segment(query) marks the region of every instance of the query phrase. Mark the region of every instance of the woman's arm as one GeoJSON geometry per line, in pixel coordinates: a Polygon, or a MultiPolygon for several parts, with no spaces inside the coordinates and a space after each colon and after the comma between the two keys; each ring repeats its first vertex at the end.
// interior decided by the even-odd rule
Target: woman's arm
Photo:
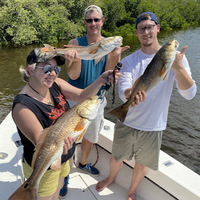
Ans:
{"type": "Polygon", "coordinates": [[[12,113],[13,117],[14,120],[17,126],[26,137],[35,145],[36,145],[43,130],[43,128],[37,118],[35,114],[28,108],[24,105],[19,103],[17,103],[14,108],[12,113]]]}
{"type": "MultiPolygon", "coordinates": [[[[66,98],[76,102],[80,102],[89,97],[93,96],[97,94],[101,86],[104,85],[109,82],[112,84],[113,82],[113,70],[109,70],[105,72],[98,78],[98,79],[89,86],[84,89],[80,89],[73,86],[64,80],[59,78],[56,79],[56,82],[59,86],[60,87],[63,94],[66,98]]],[[[121,74],[117,71],[116,71],[115,76],[116,82],[121,74]]]]}

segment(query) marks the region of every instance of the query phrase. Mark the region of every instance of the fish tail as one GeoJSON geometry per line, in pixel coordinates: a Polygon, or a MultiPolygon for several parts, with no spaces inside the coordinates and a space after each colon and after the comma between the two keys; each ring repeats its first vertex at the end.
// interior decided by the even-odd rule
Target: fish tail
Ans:
{"type": "Polygon", "coordinates": [[[30,188],[29,185],[28,180],[26,181],[11,195],[8,200],[36,200],[38,199],[37,194],[37,188],[30,188]]]}
{"type": "Polygon", "coordinates": [[[126,117],[128,110],[128,108],[124,107],[126,106],[121,105],[116,108],[110,111],[109,114],[115,115],[119,120],[123,123],[126,117]]]}

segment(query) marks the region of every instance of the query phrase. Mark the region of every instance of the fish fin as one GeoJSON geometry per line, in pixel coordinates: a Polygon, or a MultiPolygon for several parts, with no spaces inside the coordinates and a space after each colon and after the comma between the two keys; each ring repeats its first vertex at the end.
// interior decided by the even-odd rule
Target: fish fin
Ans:
{"type": "Polygon", "coordinates": [[[115,115],[119,120],[123,123],[126,117],[128,110],[128,109],[123,106],[125,104],[123,104],[119,106],[109,112],[109,114],[115,115]]]}
{"type": "Polygon", "coordinates": [[[58,159],[52,163],[50,168],[56,170],[57,171],[61,171],[61,158],[58,159]]]}
{"type": "Polygon", "coordinates": [[[82,139],[86,131],[86,129],[85,129],[78,138],[78,142],[82,139]]]}
{"type": "Polygon", "coordinates": [[[96,54],[98,50],[98,47],[95,47],[91,49],[89,53],[90,54],[96,54]]]}
{"type": "Polygon", "coordinates": [[[50,127],[48,128],[47,128],[43,130],[41,135],[40,136],[40,137],[35,147],[35,151],[33,155],[32,164],[31,163],[33,169],[35,165],[35,163],[36,161],[41,148],[43,145],[47,136],[48,132],[51,127],[50,127]]]}
{"type": "Polygon", "coordinates": [[[163,65],[160,71],[160,77],[166,72],[166,68],[165,65],[163,65]]]}
{"type": "Polygon", "coordinates": [[[9,198],[8,200],[23,200],[21,199],[26,200],[36,200],[38,199],[37,192],[37,188],[33,188],[33,189],[29,187],[28,178],[28,180],[23,183],[9,198]]]}
{"type": "Polygon", "coordinates": [[[85,124],[85,119],[81,119],[77,124],[74,130],[78,132],[81,131],[85,128],[86,122],[85,124]]]}
{"type": "Polygon", "coordinates": [[[77,47],[81,48],[81,47],[85,48],[85,46],[73,45],[65,45],[64,49],[65,48],[77,48],[77,47]]]}
{"type": "Polygon", "coordinates": [[[168,71],[163,79],[163,81],[164,81],[168,74],[168,71]]]}
{"type": "Polygon", "coordinates": [[[95,60],[95,65],[102,59],[100,58],[96,59],[95,60]]]}
{"type": "Polygon", "coordinates": [[[50,50],[51,53],[55,54],[57,52],[55,50],[56,48],[48,44],[44,44],[45,48],[48,48],[46,49],[50,50]]]}
{"type": "Polygon", "coordinates": [[[94,45],[96,43],[94,42],[90,44],[89,43],[88,47],[94,45]]]}

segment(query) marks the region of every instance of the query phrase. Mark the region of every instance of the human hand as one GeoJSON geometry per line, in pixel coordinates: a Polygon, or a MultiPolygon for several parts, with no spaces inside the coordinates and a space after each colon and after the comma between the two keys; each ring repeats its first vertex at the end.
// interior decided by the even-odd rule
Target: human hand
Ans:
{"type": "MultiPolygon", "coordinates": [[[[134,107],[135,105],[139,105],[140,103],[145,101],[146,97],[146,93],[143,91],[139,91],[135,97],[135,101],[131,104],[131,107],[134,107]]],[[[125,90],[125,95],[127,100],[129,100],[132,93],[132,88],[129,88],[125,90]]]]}
{"type": "Polygon", "coordinates": [[[67,154],[69,149],[72,148],[74,142],[75,142],[74,138],[68,137],[64,139],[63,153],[63,155],[66,155],[67,154]]]}
{"type": "MultiPolygon", "coordinates": [[[[68,51],[65,53],[65,59],[67,59],[71,62],[77,61],[81,60],[78,58],[78,53],[76,49],[72,49],[68,51]]],[[[67,48],[68,45],[64,45],[64,48],[67,48]]]]}
{"type": "Polygon", "coordinates": [[[130,48],[130,46],[125,46],[123,47],[117,47],[114,49],[109,53],[111,55],[109,56],[116,57],[118,56],[121,55],[122,52],[130,48]]]}
{"type": "Polygon", "coordinates": [[[183,66],[182,64],[182,60],[186,50],[188,47],[189,46],[184,46],[186,47],[183,47],[180,53],[178,52],[177,51],[175,59],[171,68],[173,68],[171,69],[175,71],[183,66]]]}
{"type": "MultiPolygon", "coordinates": [[[[105,71],[100,77],[100,80],[102,83],[104,85],[109,82],[111,83],[111,86],[113,86],[113,81],[114,79],[113,74],[113,70],[109,70],[105,71]]],[[[118,69],[117,71],[116,69],[115,74],[115,82],[117,82],[119,78],[121,75],[121,74],[118,69]]]]}
{"type": "MultiPolygon", "coordinates": [[[[101,81],[105,84],[104,85],[109,82],[111,83],[111,86],[113,86],[114,77],[113,76],[113,70],[107,70],[109,71],[105,71],[101,76],[101,77],[103,81],[101,81]]],[[[121,75],[123,75],[118,71],[120,70],[116,70],[115,73],[115,83],[116,83],[121,75]]]]}
{"type": "Polygon", "coordinates": [[[139,105],[140,103],[145,101],[146,97],[146,93],[143,91],[139,91],[135,97],[135,101],[131,104],[131,107],[134,107],[135,105],[139,105]]]}

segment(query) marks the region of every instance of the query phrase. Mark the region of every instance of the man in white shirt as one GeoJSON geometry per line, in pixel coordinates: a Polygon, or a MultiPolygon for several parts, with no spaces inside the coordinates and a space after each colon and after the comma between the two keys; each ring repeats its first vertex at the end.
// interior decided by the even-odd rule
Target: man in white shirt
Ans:
{"type": "MultiPolygon", "coordinates": [[[[158,170],[159,155],[162,139],[162,133],[166,128],[169,104],[174,81],[179,92],[185,99],[190,100],[195,96],[197,90],[195,82],[192,78],[190,68],[187,60],[184,54],[187,47],[184,47],[181,52],[177,52],[175,60],[171,69],[164,81],[146,95],[145,95],[144,91],[139,92],[137,97],[136,106],[134,105],[130,108],[123,124],[118,122],[115,127],[115,132],[112,151],[112,157],[110,163],[110,173],[107,178],[97,183],[96,187],[97,191],[101,191],[110,184],[114,183],[117,175],[122,166],[124,159],[130,160],[134,155],[135,161],[135,166],[133,170],[132,181],[128,194],[128,200],[136,200],[136,189],[146,174],[148,169],[158,170]]],[[[156,53],[161,47],[156,36],[160,31],[160,27],[156,15],[150,12],[146,12],[139,15],[136,20],[136,28],[135,32],[141,44],[141,49],[124,58],[121,62],[123,66],[121,70],[122,75],[118,81],[119,97],[125,102],[130,96],[132,86],[137,79],[143,74],[146,68],[156,53]]]]}

